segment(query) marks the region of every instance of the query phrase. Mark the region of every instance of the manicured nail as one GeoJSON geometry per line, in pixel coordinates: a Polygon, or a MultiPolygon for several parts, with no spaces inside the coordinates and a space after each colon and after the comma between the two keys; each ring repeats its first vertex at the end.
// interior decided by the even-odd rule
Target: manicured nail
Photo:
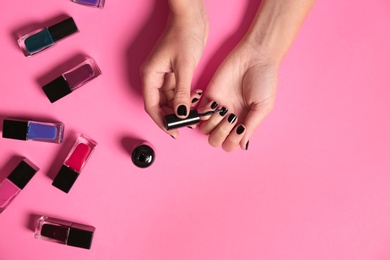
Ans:
{"type": "Polygon", "coordinates": [[[193,129],[191,126],[187,126],[188,128],[193,129]]]}
{"type": "Polygon", "coordinates": [[[187,109],[185,105],[180,105],[177,109],[177,114],[181,116],[186,116],[187,114],[187,109]]]}
{"type": "Polygon", "coordinates": [[[198,101],[200,99],[196,98],[193,98],[191,102],[192,103],[194,103],[198,101]]]}
{"type": "Polygon", "coordinates": [[[237,117],[236,115],[232,113],[232,114],[229,115],[228,120],[229,123],[232,124],[236,121],[237,117]]]}
{"type": "Polygon", "coordinates": [[[239,135],[243,133],[245,131],[245,127],[243,125],[239,125],[236,130],[236,133],[239,135]]]}
{"type": "Polygon", "coordinates": [[[222,116],[225,116],[228,111],[229,110],[225,107],[222,107],[221,109],[222,111],[218,113],[222,116]]]}
{"type": "Polygon", "coordinates": [[[218,102],[214,101],[211,105],[211,109],[216,109],[218,105],[218,102]]]}
{"type": "Polygon", "coordinates": [[[249,141],[247,141],[245,148],[245,150],[248,150],[249,145],[249,141]]]}
{"type": "Polygon", "coordinates": [[[203,93],[204,92],[197,92],[197,93],[200,97],[203,93]]]}

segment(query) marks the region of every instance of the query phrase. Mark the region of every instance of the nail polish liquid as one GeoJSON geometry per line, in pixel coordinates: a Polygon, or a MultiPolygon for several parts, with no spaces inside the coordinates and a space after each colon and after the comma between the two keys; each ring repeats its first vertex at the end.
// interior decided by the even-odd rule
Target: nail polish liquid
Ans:
{"type": "Polygon", "coordinates": [[[93,58],[88,58],[78,65],[71,69],[65,72],[60,76],[42,87],[43,90],[50,101],[52,103],[64,97],[100,75],[101,75],[101,71],[93,58]]]}
{"type": "Polygon", "coordinates": [[[57,243],[86,249],[90,249],[91,247],[93,236],[95,229],[94,227],[53,218],[42,216],[38,219],[35,231],[35,238],[48,241],[57,243]]]}
{"type": "Polygon", "coordinates": [[[23,52],[25,56],[31,56],[51,47],[58,41],[79,31],[73,19],[74,18],[68,18],[56,24],[49,27],[36,30],[30,33],[25,35],[18,39],[18,43],[23,52]]]}
{"type": "Polygon", "coordinates": [[[72,0],[72,2],[87,6],[95,7],[99,8],[103,8],[105,3],[105,0],[72,0]]]}
{"type": "Polygon", "coordinates": [[[21,140],[28,140],[44,142],[53,143],[60,143],[63,141],[64,129],[64,124],[59,122],[55,123],[45,122],[41,122],[29,120],[11,119],[5,119],[3,122],[3,130],[2,137],[7,138],[21,140]]]}
{"type": "Polygon", "coordinates": [[[53,181],[52,185],[65,192],[68,193],[78,177],[96,146],[97,144],[95,141],[84,135],[80,135],[76,141],[70,152],[64,162],[60,170],[53,181]]]}
{"type": "Polygon", "coordinates": [[[9,176],[0,183],[0,212],[1,214],[27,184],[32,178],[39,169],[39,168],[30,161],[28,159],[24,158],[17,166],[9,175],[9,176]]]}

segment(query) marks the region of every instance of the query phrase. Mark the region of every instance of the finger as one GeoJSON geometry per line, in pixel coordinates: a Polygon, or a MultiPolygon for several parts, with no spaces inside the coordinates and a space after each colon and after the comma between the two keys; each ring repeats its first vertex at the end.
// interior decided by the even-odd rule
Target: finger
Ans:
{"type": "Polygon", "coordinates": [[[144,103],[145,110],[153,120],[162,130],[175,138],[178,136],[178,130],[173,130],[167,131],[164,125],[163,118],[165,114],[164,111],[160,105],[160,94],[159,90],[160,86],[164,83],[164,73],[143,73],[143,81],[144,85],[143,89],[144,103]]]}
{"type": "MultiPolygon", "coordinates": [[[[199,102],[203,93],[203,91],[199,89],[197,89],[193,91],[191,95],[191,108],[195,107],[199,102]]],[[[191,129],[195,129],[197,125],[195,124],[193,125],[192,125],[186,126],[191,129]]]]}
{"type": "Polygon", "coordinates": [[[222,146],[223,150],[227,151],[225,152],[230,152],[234,151],[238,146],[239,148],[240,143],[244,136],[246,129],[244,125],[241,124],[236,126],[223,143],[222,146]]]}
{"type": "MultiPolygon", "coordinates": [[[[205,113],[209,111],[214,111],[218,106],[219,105],[218,102],[214,101],[211,101],[209,102],[205,105],[199,108],[198,107],[198,111],[200,114],[205,113]]],[[[204,121],[209,119],[211,115],[207,116],[200,117],[202,118],[200,119],[204,121]]]]}
{"type": "Polygon", "coordinates": [[[268,104],[264,105],[264,103],[262,106],[251,109],[248,114],[244,121],[244,125],[246,126],[246,132],[244,136],[240,142],[240,145],[243,150],[247,150],[248,149],[249,141],[251,137],[254,133],[255,131],[272,109],[272,104],[268,104]]]}
{"type": "Polygon", "coordinates": [[[203,121],[200,125],[200,129],[203,134],[208,135],[212,132],[217,125],[221,122],[226,115],[228,111],[228,109],[224,107],[221,107],[222,111],[216,113],[211,116],[210,117],[207,121],[203,121]]]}
{"type": "Polygon", "coordinates": [[[190,91],[193,74],[194,70],[187,64],[178,63],[174,69],[175,73],[176,84],[174,100],[173,101],[176,114],[179,118],[185,118],[188,116],[190,105],[190,91]]]}
{"type": "Polygon", "coordinates": [[[191,95],[190,100],[191,98],[191,108],[195,107],[199,102],[203,93],[203,91],[198,89],[196,90],[194,90],[191,95]]]}
{"type": "Polygon", "coordinates": [[[235,114],[231,113],[223,120],[220,123],[212,132],[209,137],[209,144],[214,147],[218,147],[221,146],[229,135],[231,131],[235,125],[237,121],[237,117],[235,114]]]}

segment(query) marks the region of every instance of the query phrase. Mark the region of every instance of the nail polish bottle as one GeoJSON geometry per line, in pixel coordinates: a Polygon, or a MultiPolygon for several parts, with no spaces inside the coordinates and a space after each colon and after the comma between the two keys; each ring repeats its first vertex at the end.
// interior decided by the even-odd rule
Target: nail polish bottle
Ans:
{"type": "Polygon", "coordinates": [[[146,168],[153,164],[153,163],[155,159],[155,153],[153,147],[150,143],[146,142],[143,142],[143,143],[136,145],[132,153],[132,160],[134,164],[138,167],[142,168],[146,168]]]}
{"type": "Polygon", "coordinates": [[[41,122],[28,120],[14,119],[5,119],[3,122],[3,130],[2,137],[7,138],[21,140],[28,140],[45,142],[54,143],[60,143],[63,141],[64,129],[64,124],[59,122],[54,123],[46,122],[41,122]]]}
{"type": "Polygon", "coordinates": [[[94,227],[53,218],[42,216],[38,219],[35,231],[35,238],[48,241],[66,245],[71,246],[87,249],[91,248],[92,241],[95,229],[94,227]]]}
{"type": "Polygon", "coordinates": [[[39,168],[30,161],[28,159],[24,158],[9,175],[9,176],[0,183],[0,213],[2,213],[6,208],[27,184],[32,178],[39,169],[39,168]]]}
{"type": "Polygon", "coordinates": [[[76,141],[58,173],[52,183],[52,185],[65,192],[68,193],[78,177],[84,167],[90,156],[97,144],[95,141],[84,135],[80,135],[76,141]]]}
{"type": "Polygon", "coordinates": [[[25,35],[18,39],[18,43],[23,52],[25,56],[31,56],[44,50],[54,45],[58,41],[79,31],[72,17],[70,17],[58,23],[46,28],[36,30],[30,33],[25,35]]]}
{"type": "Polygon", "coordinates": [[[93,58],[88,58],[73,68],[65,72],[60,76],[42,87],[43,90],[50,101],[52,103],[58,100],[71,93],[93,79],[101,75],[101,71],[93,58]]]}
{"type": "Polygon", "coordinates": [[[99,8],[103,8],[105,3],[105,0],[71,0],[72,2],[87,6],[95,7],[99,8]]]}

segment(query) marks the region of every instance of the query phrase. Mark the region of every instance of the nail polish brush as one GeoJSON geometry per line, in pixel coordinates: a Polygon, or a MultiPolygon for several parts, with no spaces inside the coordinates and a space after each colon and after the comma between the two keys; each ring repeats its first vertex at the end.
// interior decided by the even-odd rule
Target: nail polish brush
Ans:
{"type": "Polygon", "coordinates": [[[195,109],[190,110],[188,117],[184,118],[180,118],[178,117],[174,114],[165,115],[164,120],[165,127],[168,131],[169,130],[199,123],[200,122],[200,118],[205,116],[209,116],[215,113],[221,112],[225,110],[224,108],[220,108],[222,109],[213,110],[202,113],[200,113],[195,109]]]}

